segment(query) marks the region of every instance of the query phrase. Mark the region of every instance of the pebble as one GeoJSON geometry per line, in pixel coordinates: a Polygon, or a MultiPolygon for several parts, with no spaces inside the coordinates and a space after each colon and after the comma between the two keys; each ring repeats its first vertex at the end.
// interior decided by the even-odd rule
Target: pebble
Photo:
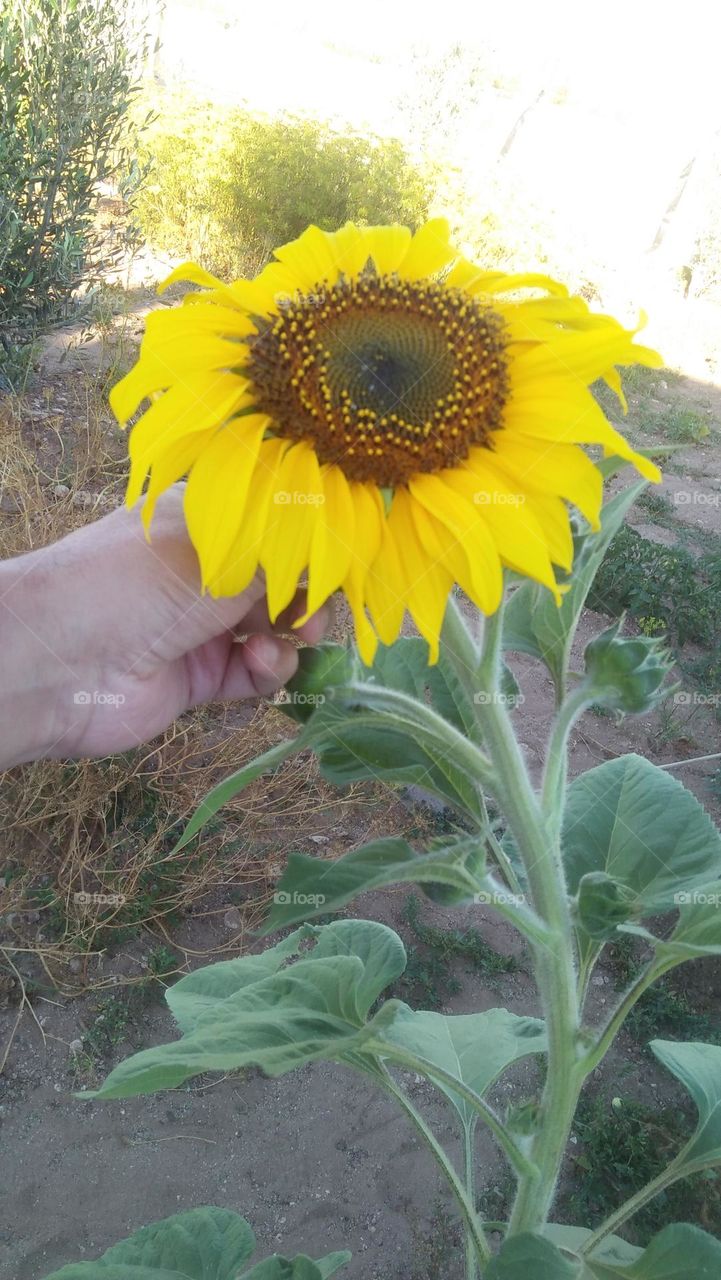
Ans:
{"type": "Polygon", "coordinates": [[[74,1055],[79,1054],[83,1049],[83,1042],[81,1038],[76,1038],[70,1042],[69,1047],[70,1052],[74,1055]]]}
{"type": "Polygon", "coordinates": [[[242,922],[240,913],[238,907],[231,907],[224,913],[223,922],[225,928],[230,931],[236,931],[240,929],[242,922]]]}
{"type": "Polygon", "coordinates": [[[68,485],[62,483],[53,484],[51,491],[53,496],[58,499],[65,499],[70,493],[70,489],[68,485]]]}

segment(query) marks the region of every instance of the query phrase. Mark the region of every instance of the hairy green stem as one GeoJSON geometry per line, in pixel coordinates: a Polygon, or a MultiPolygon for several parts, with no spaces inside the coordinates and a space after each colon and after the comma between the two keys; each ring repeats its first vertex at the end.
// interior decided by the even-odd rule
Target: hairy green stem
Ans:
{"type": "Polygon", "coordinates": [[[561,713],[561,728],[555,731],[556,757],[549,783],[549,795],[541,802],[533,789],[500,687],[503,612],[501,608],[486,624],[479,673],[479,686],[488,696],[476,706],[480,725],[493,765],[493,783],[498,801],[507,818],[526,870],[533,906],[548,927],[551,940],[545,947],[534,946],[535,970],[548,1036],[548,1063],[539,1124],[529,1153],[538,1176],[521,1175],[509,1226],[510,1233],[537,1229],[547,1221],[583,1078],[579,1062],[579,1023],[573,933],[559,843],[565,745],[571,719],[561,713]]]}
{"type": "Polygon", "coordinates": [[[416,1055],[385,1040],[371,1041],[364,1044],[364,1049],[400,1066],[424,1076],[432,1081],[443,1085],[463,1099],[488,1126],[517,1174],[532,1180],[537,1176],[533,1165],[520,1148],[489,1104],[478,1094],[457,1077],[420,1055],[416,1055]]]}
{"type": "Polygon", "coordinates": [[[430,1149],[450,1187],[458,1204],[464,1222],[468,1240],[473,1251],[476,1269],[473,1273],[467,1272],[468,1280],[476,1280],[478,1266],[482,1269],[491,1257],[491,1250],[475,1209],[475,1203],[468,1193],[446,1153],[425,1121],[415,1108],[403,1090],[383,1065],[367,1073],[395,1099],[408,1116],[430,1149]]]}
{"type": "Polygon", "coordinates": [[[609,1235],[613,1233],[649,1202],[676,1182],[711,1167],[710,1162],[700,1161],[683,1164],[683,1149],[663,1171],[626,1201],[599,1226],[584,1242],[578,1253],[588,1256],[609,1235]]]}
{"type": "MultiPolygon", "coordinates": [[[[476,1203],[475,1184],[474,1141],[475,1125],[464,1125],[464,1169],[466,1193],[475,1210],[476,1203]]],[[[466,1231],[466,1246],[465,1250],[466,1268],[466,1280],[478,1280],[477,1260],[473,1239],[468,1231],[466,1231]]]]}
{"type": "Polygon", "coordinates": [[[542,787],[542,801],[543,809],[550,819],[560,823],[563,811],[563,800],[567,783],[567,774],[568,742],[570,731],[577,718],[593,701],[584,685],[580,685],[568,695],[558,711],[553,725],[547,750],[542,787]]]}

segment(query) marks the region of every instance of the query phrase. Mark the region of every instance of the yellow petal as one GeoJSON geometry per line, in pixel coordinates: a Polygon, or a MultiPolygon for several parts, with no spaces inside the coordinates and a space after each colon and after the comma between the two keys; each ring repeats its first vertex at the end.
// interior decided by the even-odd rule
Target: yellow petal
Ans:
{"type": "Polygon", "coordinates": [[[357,533],[355,526],[355,512],[348,481],[339,467],[331,466],[321,469],[321,484],[324,500],[318,510],[310,548],[308,571],[307,611],[296,625],[301,626],[340,586],[348,573],[353,552],[353,543],[357,533]]]}
{"type": "MultiPolygon", "coordinates": [[[[431,513],[426,507],[416,500],[412,508],[412,516],[419,539],[427,554],[446,567],[452,578],[485,614],[493,613],[499,606],[503,591],[503,577],[498,553],[487,528],[483,526],[482,535],[486,544],[485,555],[476,554],[479,531],[477,527],[474,541],[475,545],[466,547],[444,522],[431,513]]],[[[454,508],[460,505],[456,495],[452,495],[454,508]]]]}
{"type": "Polygon", "coordinates": [[[531,513],[543,531],[551,561],[567,572],[572,568],[574,548],[568,511],[562,500],[552,494],[527,491],[525,497],[525,510],[531,513]]]}
{"type": "Polygon", "coordinates": [[[524,575],[533,578],[549,588],[559,602],[560,596],[550,560],[548,546],[542,527],[527,507],[525,492],[520,488],[514,490],[505,480],[501,471],[484,461],[483,466],[475,465],[473,471],[465,468],[443,472],[443,481],[452,491],[481,506],[502,560],[510,567],[524,575]]]}
{"type": "Polygon", "coordinates": [[[505,426],[507,430],[549,441],[568,443],[600,444],[607,456],[615,454],[632,463],[644,477],[654,482],[661,481],[661,472],[652,462],[636,452],[619,432],[610,424],[590,393],[566,379],[540,381],[541,393],[528,386],[513,394],[505,411],[505,426]]]}
{"type": "MultiPolygon", "coordinates": [[[[204,449],[210,442],[214,433],[212,429],[195,433],[171,443],[151,465],[149,483],[141,514],[143,524],[147,537],[157,501],[162,493],[188,473],[204,449]]],[[[132,487],[129,483],[126,504],[131,506],[135,500],[133,496],[137,488],[137,480],[133,477],[131,466],[132,487]]]]}
{"type": "Polygon", "coordinates": [[[433,561],[426,553],[418,537],[413,520],[412,511],[414,500],[406,489],[398,489],[394,496],[388,520],[398,548],[402,552],[405,577],[404,590],[406,605],[420,633],[429,645],[429,660],[432,664],[438,661],[440,633],[449,595],[453,584],[452,576],[442,564],[433,561]]]}
{"type": "Polygon", "coordinates": [[[349,222],[332,235],[334,256],[339,270],[346,278],[351,279],[355,278],[367,264],[369,255],[368,242],[368,229],[356,226],[353,222],[349,222]]]}
{"type": "MultiPolygon", "coordinates": [[[[500,467],[511,484],[559,496],[574,504],[596,530],[600,527],[600,511],[603,495],[603,480],[599,470],[578,446],[539,440],[515,431],[505,430],[495,434],[491,460],[500,467]]],[[[482,465],[488,451],[473,449],[469,456],[469,466],[473,467],[476,460],[482,465]]]]}
{"type": "Polygon", "coordinates": [[[161,347],[165,344],[189,339],[194,340],[197,334],[243,337],[256,331],[251,319],[237,310],[207,302],[207,294],[204,304],[193,307],[180,307],[151,312],[146,319],[145,332],[141,346],[141,354],[161,347]]]}
{"type": "Polygon", "coordinates": [[[311,291],[314,285],[320,285],[323,281],[332,286],[337,282],[339,271],[333,248],[333,237],[312,224],[296,239],[275,250],[275,257],[292,270],[299,282],[302,290],[311,291]]]}
{"type": "Polygon", "coordinates": [[[362,661],[368,666],[372,665],[378,642],[377,634],[369,621],[365,608],[365,590],[368,574],[381,546],[383,525],[385,514],[382,498],[375,486],[362,483],[351,483],[350,488],[351,497],[355,511],[355,526],[356,534],[353,544],[353,553],[348,574],[343,584],[343,589],[353,614],[357,644],[362,661]],[[359,535],[362,529],[362,541],[359,535]]]}
{"type": "Polygon", "coordinates": [[[200,561],[203,588],[210,586],[223,570],[234,543],[247,501],[252,501],[252,487],[261,441],[269,422],[267,415],[249,415],[233,420],[216,433],[191,470],[185,494],[184,509],[189,532],[200,561]]]}
{"type": "Polygon", "coordinates": [[[407,251],[411,241],[411,232],[407,227],[395,224],[390,226],[375,226],[367,229],[368,243],[368,254],[372,258],[376,273],[380,275],[391,274],[396,272],[407,251]]]}
{"type": "Polygon", "coordinates": [[[179,281],[185,281],[202,286],[214,288],[223,284],[220,280],[206,271],[196,263],[188,261],[175,268],[157,287],[158,294],[162,294],[169,286],[179,281]]]}
{"type": "Polygon", "coordinates": [[[510,274],[503,272],[490,272],[482,270],[466,259],[460,259],[453,267],[446,278],[446,283],[453,287],[460,288],[473,295],[478,294],[496,295],[529,288],[540,289],[548,293],[561,296],[567,295],[568,291],[564,285],[541,273],[528,273],[510,274]]]}
{"type": "Polygon", "coordinates": [[[624,414],[628,412],[628,403],[624,392],[620,375],[618,371],[614,368],[606,372],[605,376],[605,380],[611,391],[615,393],[622,407],[624,414]]]}
{"type": "Polygon", "coordinates": [[[240,344],[214,337],[199,335],[195,340],[190,337],[174,343],[170,342],[161,349],[142,354],[138,362],[110,393],[111,408],[120,422],[128,421],[142,401],[159,391],[164,391],[175,383],[181,383],[194,375],[238,367],[244,361],[240,344]]]}
{"type": "Polygon", "coordinates": [[[266,576],[269,617],[273,623],[278,615],[291,601],[297,588],[300,577],[307,564],[312,537],[324,495],[316,451],[304,442],[298,442],[283,456],[278,473],[276,490],[271,500],[276,509],[269,518],[269,524],[263,539],[261,562],[266,576]]]}
{"type": "Polygon", "coordinates": [[[662,367],[663,361],[658,353],[632,342],[633,335],[608,317],[598,317],[605,322],[588,331],[559,333],[555,340],[522,350],[514,361],[512,372],[514,386],[520,387],[563,375],[574,378],[588,386],[598,378],[603,377],[616,365],[629,365],[639,363],[652,367],[662,367]]]}
{"type": "MultiPolygon", "coordinates": [[[[450,473],[446,471],[435,475],[419,475],[410,480],[410,491],[415,500],[433,516],[437,545],[436,553],[450,569],[454,562],[452,544],[442,533],[445,528],[467,558],[468,572],[460,577],[461,564],[455,563],[455,578],[485,613],[493,613],[498,606],[502,590],[502,574],[498,549],[491,532],[483,508],[473,501],[473,492],[463,496],[447,485],[446,478],[450,473]]],[[[433,528],[426,527],[424,540],[432,549],[433,528]]]]}
{"type": "Polygon", "coordinates": [[[405,585],[406,577],[403,547],[398,544],[395,525],[386,518],[383,524],[383,536],[378,554],[369,570],[366,582],[366,597],[369,610],[378,634],[383,644],[391,645],[399,635],[405,610],[405,585]]]}
{"type": "Polygon", "coordinates": [[[211,594],[217,597],[235,595],[245,590],[256,574],[260,559],[264,537],[268,526],[270,513],[277,512],[271,505],[271,500],[278,487],[278,475],[282,459],[290,446],[289,442],[275,438],[267,438],[261,443],[252,485],[252,500],[246,501],[235,538],[222,568],[210,587],[211,594]]]}
{"type": "MultiPolygon", "coordinates": [[[[158,397],[130,432],[129,449],[131,463],[145,474],[151,464],[169,447],[184,437],[220,424],[229,419],[247,398],[245,380],[229,373],[193,375],[182,385],[172,387],[158,397]]],[[[138,496],[139,489],[131,500],[138,496]]]]}
{"type": "Polygon", "coordinates": [[[398,273],[401,279],[414,280],[430,276],[438,272],[456,257],[456,251],[449,242],[450,230],[446,218],[437,218],[429,221],[421,227],[413,236],[407,252],[398,266],[398,273]]]}

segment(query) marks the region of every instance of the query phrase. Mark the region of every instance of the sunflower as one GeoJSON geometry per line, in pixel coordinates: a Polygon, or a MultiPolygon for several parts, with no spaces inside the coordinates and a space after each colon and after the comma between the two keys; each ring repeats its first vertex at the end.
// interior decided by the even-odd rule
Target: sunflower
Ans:
{"type": "Polygon", "coordinates": [[[307,573],[307,617],[340,588],[351,605],[361,657],[370,663],[378,640],[393,642],[408,610],[435,659],[448,593],[456,582],[487,615],[501,602],[503,565],[537,581],[561,599],[555,569],[571,570],[570,502],[598,529],[602,475],[580,446],[594,444],[629,461],[650,481],[661,478],[655,465],[635,452],[605,417],[588,387],[603,378],[624,402],[617,365],[659,366],[662,360],[611,317],[592,313],[585,302],[545,275],[482,271],[452,248],[446,221],[436,218],[413,233],[403,226],[345,227],[329,234],[313,226],[282,248],[254,280],[225,284],[191,262],[174,270],[161,288],[181,279],[201,286],[178,307],[150,314],[137,363],[111,392],[111,406],[122,423],[147,403],[130,436],[129,504],[136,503],[148,481],[142,515],[147,532],[159,494],[186,474],[185,515],[206,590],[215,596],[238,594],[262,568],[272,621],[290,603],[303,573],[307,573]]]}

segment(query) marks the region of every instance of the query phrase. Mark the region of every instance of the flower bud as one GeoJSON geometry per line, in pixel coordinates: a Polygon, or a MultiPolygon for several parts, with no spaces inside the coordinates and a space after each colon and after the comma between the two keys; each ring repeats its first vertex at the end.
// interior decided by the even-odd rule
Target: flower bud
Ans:
{"type": "Polygon", "coordinates": [[[673,664],[672,655],[661,639],[654,637],[624,637],[619,635],[622,619],[590,641],[585,650],[586,685],[595,702],[610,709],[635,714],[646,712],[657,706],[671,690],[662,687],[673,664]]]}

